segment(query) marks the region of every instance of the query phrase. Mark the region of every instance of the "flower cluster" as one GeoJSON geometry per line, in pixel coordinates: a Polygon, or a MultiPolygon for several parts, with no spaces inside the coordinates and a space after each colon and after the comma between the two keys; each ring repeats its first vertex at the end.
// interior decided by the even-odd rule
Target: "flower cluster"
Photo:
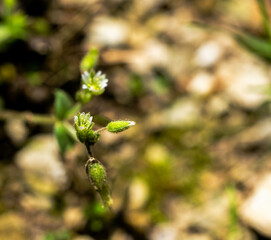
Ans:
{"type": "Polygon", "coordinates": [[[90,72],[85,71],[82,75],[82,79],[83,83],[82,88],[89,91],[94,95],[99,95],[103,93],[106,86],[107,86],[108,80],[105,75],[100,71],[99,70],[96,74],[93,70],[90,72]]]}
{"type": "MultiPolygon", "coordinates": [[[[88,151],[90,157],[85,166],[86,170],[89,180],[93,185],[95,189],[100,195],[104,203],[104,205],[111,209],[113,202],[110,193],[110,189],[109,184],[107,178],[106,171],[103,165],[94,156],[92,152],[92,146],[98,141],[100,137],[100,133],[106,130],[112,133],[118,133],[123,131],[136,124],[134,121],[112,121],[108,123],[106,127],[101,128],[97,130],[92,130],[94,123],[92,122],[93,118],[90,114],[82,112],[77,114],[74,118],[74,125],[76,132],[77,137],[79,141],[85,145],[88,151]]],[[[93,62],[89,63],[90,60],[92,60],[92,55],[91,55],[84,59],[85,63],[84,61],[81,65],[82,77],[82,89],[76,93],[76,98],[81,104],[85,104],[91,100],[93,96],[102,94],[107,86],[108,80],[105,75],[99,70],[96,74],[94,70],[88,71],[84,70],[89,68],[89,65],[93,65],[93,62]]],[[[97,58],[92,61],[97,61],[97,58]]],[[[94,52],[95,54],[98,52],[94,52]]]]}
{"type": "Polygon", "coordinates": [[[94,145],[98,140],[100,136],[100,135],[91,130],[93,126],[94,125],[92,121],[93,117],[88,113],[86,115],[83,111],[83,113],[78,113],[74,118],[74,124],[76,131],[77,136],[79,140],[87,146],[94,145]]]}
{"type": "Polygon", "coordinates": [[[83,111],[82,113],[78,113],[74,118],[75,127],[77,131],[81,131],[85,129],[89,130],[93,127],[93,123],[92,121],[93,117],[92,116],[91,117],[89,113],[85,114],[83,111]]]}

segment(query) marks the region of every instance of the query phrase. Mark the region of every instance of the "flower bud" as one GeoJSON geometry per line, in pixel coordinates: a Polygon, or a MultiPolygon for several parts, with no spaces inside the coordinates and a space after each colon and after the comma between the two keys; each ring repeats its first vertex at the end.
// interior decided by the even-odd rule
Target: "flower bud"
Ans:
{"type": "Polygon", "coordinates": [[[97,160],[94,158],[90,158],[92,159],[89,159],[86,166],[86,170],[88,177],[90,181],[93,185],[95,189],[100,195],[104,203],[104,205],[110,208],[112,206],[113,202],[113,201],[110,194],[110,189],[109,184],[107,179],[107,175],[105,169],[101,163],[97,160]]]}
{"type": "Polygon", "coordinates": [[[121,132],[136,124],[134,121],[114,121],[110,122],[107,126],[107,130],[110,132],[115,133],[121,132]]]}

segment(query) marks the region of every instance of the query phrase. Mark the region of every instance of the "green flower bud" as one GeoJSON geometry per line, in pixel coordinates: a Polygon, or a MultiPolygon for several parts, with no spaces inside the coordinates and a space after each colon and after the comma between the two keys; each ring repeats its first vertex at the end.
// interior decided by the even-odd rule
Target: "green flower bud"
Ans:
{"type": "Polygon", "coordinates": [[[111,208],[113,201],[110,194],[110,189],[109,184],[107,179],[107,175],[105,169],[101,163],[97,160],[94,158],[92,158],[88,160],[86,167],[86,171],[89,179],[92,184],[97,192],[99,193],[103,201],[105,206],[111,208]]]}
{"type": "Polygon", "coordinates": [[[80,64],[80,67],[81,71],[88,71],[95,67],[96,63],[97,64],[99,56],[99,51],[95,48],[91,48],[93,49],[90,49],[88,53],[85,55],[80,64]]]}
{"type": "Polygon", "coordinates": [[[134,121],[114,121],[110,122],[107,126],[107,130],[110,132],[115,133],[121,132],[136,124],[134,121]]]}

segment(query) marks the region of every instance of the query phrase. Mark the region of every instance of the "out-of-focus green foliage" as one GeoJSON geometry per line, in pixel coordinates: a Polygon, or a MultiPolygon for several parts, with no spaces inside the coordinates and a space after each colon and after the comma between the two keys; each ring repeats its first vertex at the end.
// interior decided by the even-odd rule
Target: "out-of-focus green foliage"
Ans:
{"type": "Polygon", "coordinates": [[[236,34],[235,37],[238,42],[252,52],[256,54],[261,57],[271,60],[271,42],[268,40],[259,38],[255,36],[248,34],[236,34]]]}
{"type": "Polygon", "coordinates": [[[38,86],[42,84],[42,80],[41,75],[40,73],[35,71],[30,71],[32,72],[27,73],[27,82],[32,86],[38,86]]]}
{"type": "Polygon", "coordinates": [[[14,80],[17,75],[17,72],[15,66],[11,63],[6,63],[2,65],[0,65],[0,84],[4,83],[5,82],[10,82],[14,80]]]}
{"type": "Polygon", "coordinates": [[[44,237],[44,240],[67,240],[71,239],[71,233],[68,231],[65,230],[61,231],[55,232],[51,232],[47,233],[44,237]]]}
{"type": "Polygon", "coordinates": [[[271,26],[268,13],[267,7],[265,1],[266,0],[257,0],[259,8],[261,13],[263,25],[263,28],[265,33],[268,37],[270,42],[271,42],[271,26]]]}
{"type": "Polygon", "coordinates": [[[31,27],[34,33],[38,34],[39,35],[47,35],[49,33],[50,29],[50,27],[47,21],[45,20],[47,19],[41,18],[35,18],[35,20],[31,22],[31,27]]]}
{"type": "Polygon", "coordinates": [[[102,229],[104,224],[105,218],[107,215],[107,211],[100,202],[92,202],[87,205],[84,210],[85,217],[88,219],[89,223],[89,227],[92,231],[96,232],[101,230],[102,229]]]}
{"type": "Polygon", "coordinates": [[[57,90],[55,96],[55,114],[56,118],[61,121],[55,123],[54,132],[61,151],[63,153],[64,153],[69,149],[73,147],[75,142],[75,135],[73,128],[69,125],[71,124],[65,124],[64,121],[67,120],[77,112],[78,112],[82,105],[78,104],[73,104],[73,102],[71,98],[65,91],[61,90],[57,90]]]}
{"type": "Polygon", "coordinates": [[[73,137],[71,135],[69,131],[66,127],[62,122],[56,122],[54,127],[54,131],[59,147],[61,152],[64,153],[68,150],[72,148],[74,145],[75,141],[73,137]]]}
{"type": "Polygon", "coordinates": [[[133,75],[130,77],[129,86],[130,90],[133,96],[137,97],[141,96],[144,92],[144,86],[142,78],[138,75],[133,75]]]}
{"type": "Polygon", "coordinates": [[[162,75],[159,75],[155,76],[151,83],[152,90],[158,95],[162,95],[166,94],[169,90],[170,86],[170,83],[168,78],[162,75]]]}
{"type": "Polygon", "coordinates": [[[80,68],[82,72],[87,71],[89,71],[96,66],[97,63],[99,58],[99,53],[98,49],[94,48],[90,49],[89,51],[82,60],[80,66],[80,68]]]}
{"type": "Polygon", "coordinates": [[[1,14],[2,18],[2,22],[0,25],[0,51],[4,49],[7,45],[17,39],[24,39],[28,36],[27,27],[28,23],[27,22],[27,16],[23,13],[15,9],[17,4],[16,0],[4,0],[3,2],[3,6],[1,14]]]}
{"type": "Polygon", "coordinates": [[[269,18],[266,4],[264,0],[257,0],[257,1],[260,11],[262,18],[263,26],[263,30],[265,34],[265,36],[261,38],[258,37],[247,33],[238,34],[234,34],[235,39],[242,45],[250,51],[261,57],[266,59],[270,61],[271,59],[271,26],[269,18]]]}
{"type": "Polygon", "coordinates": [[[238,221],[237,204],[237,200],[236,191],[234,187],[233,186],[229,186],[227,189],[227,193],[229,201],[229,225],[228,238],[229,240],[233,240],[236,239],[236,235],[238,235],[238,229],[239,225],[238,221]]]}
{"type": "Polygon", "coordinates": [[[0,13],[1,20],[0,27],[0,51],[4,50],[9,44],[19,39],[24,40],[28,38],[31,33],[35,34],[44,35],[48,34],[49,30],[50,30],[48,22],[44,18],[40,18],[32,19],[30,18],[18,8],[17,0],[3,0],[2,10],[0,13]]]}
{"type": "Polygon", "coordinates": [[[74,105],[72,100],[70,96],[64,91],[62,90],[58,90],[56,91],[55,104],[55,113],[56,117],[60,120],[63,120],[68,118],[72,116],[77,112],[79,111],[80,107],[80,105],[76,104],[74,105]]]}

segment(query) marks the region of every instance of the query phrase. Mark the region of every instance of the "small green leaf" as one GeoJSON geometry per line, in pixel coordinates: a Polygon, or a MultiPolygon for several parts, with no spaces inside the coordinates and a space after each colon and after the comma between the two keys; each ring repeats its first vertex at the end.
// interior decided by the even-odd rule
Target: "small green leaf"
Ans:
{"type": "Polygon", "coordinates": [[[65,119],[69,116],[69,112],[72,108],[73,107],[73,103],[71,98],[65,91],[61,90],[57,90],[55,98],[55,113],[56,117],[60,120],[64,120],[65,119]]]}
{"type": "Polygon", "coordinates": [[[135,122],[133,121],[114,121],[110,122],[107,126],[107,130],[110,132],[115,133],[121,132],[125,130],[134,125],[135,125],[135,122]]]}
{"type": "Polygon", "coordinates": [[[75,142],[74,138],[72,137],[68,129],[64,126],[62,122],[56,122],[54,128],[54,132],[60,149],[61,153],[65,153],[66,151],[70,149],[74,146],[75,142]]]}
{"type": "Polygon", "coordinates": [[[263,57],[267,59],[271,60],[271,44],[269,41],[256,37],[252,35],[246,34],[235,34],[235,37],[238,42],[252,52],[256,53],[258,56],[263,57]]]}
{"type": "Polygon", "coordinates": [[[90,71],[93,67],[94,68],[98,61],[99,56],[99,52],[96,48],[92,48],[85,56],[82,60],[80,66],[80,68],[82,72],[86,71],[90,71]]]}

